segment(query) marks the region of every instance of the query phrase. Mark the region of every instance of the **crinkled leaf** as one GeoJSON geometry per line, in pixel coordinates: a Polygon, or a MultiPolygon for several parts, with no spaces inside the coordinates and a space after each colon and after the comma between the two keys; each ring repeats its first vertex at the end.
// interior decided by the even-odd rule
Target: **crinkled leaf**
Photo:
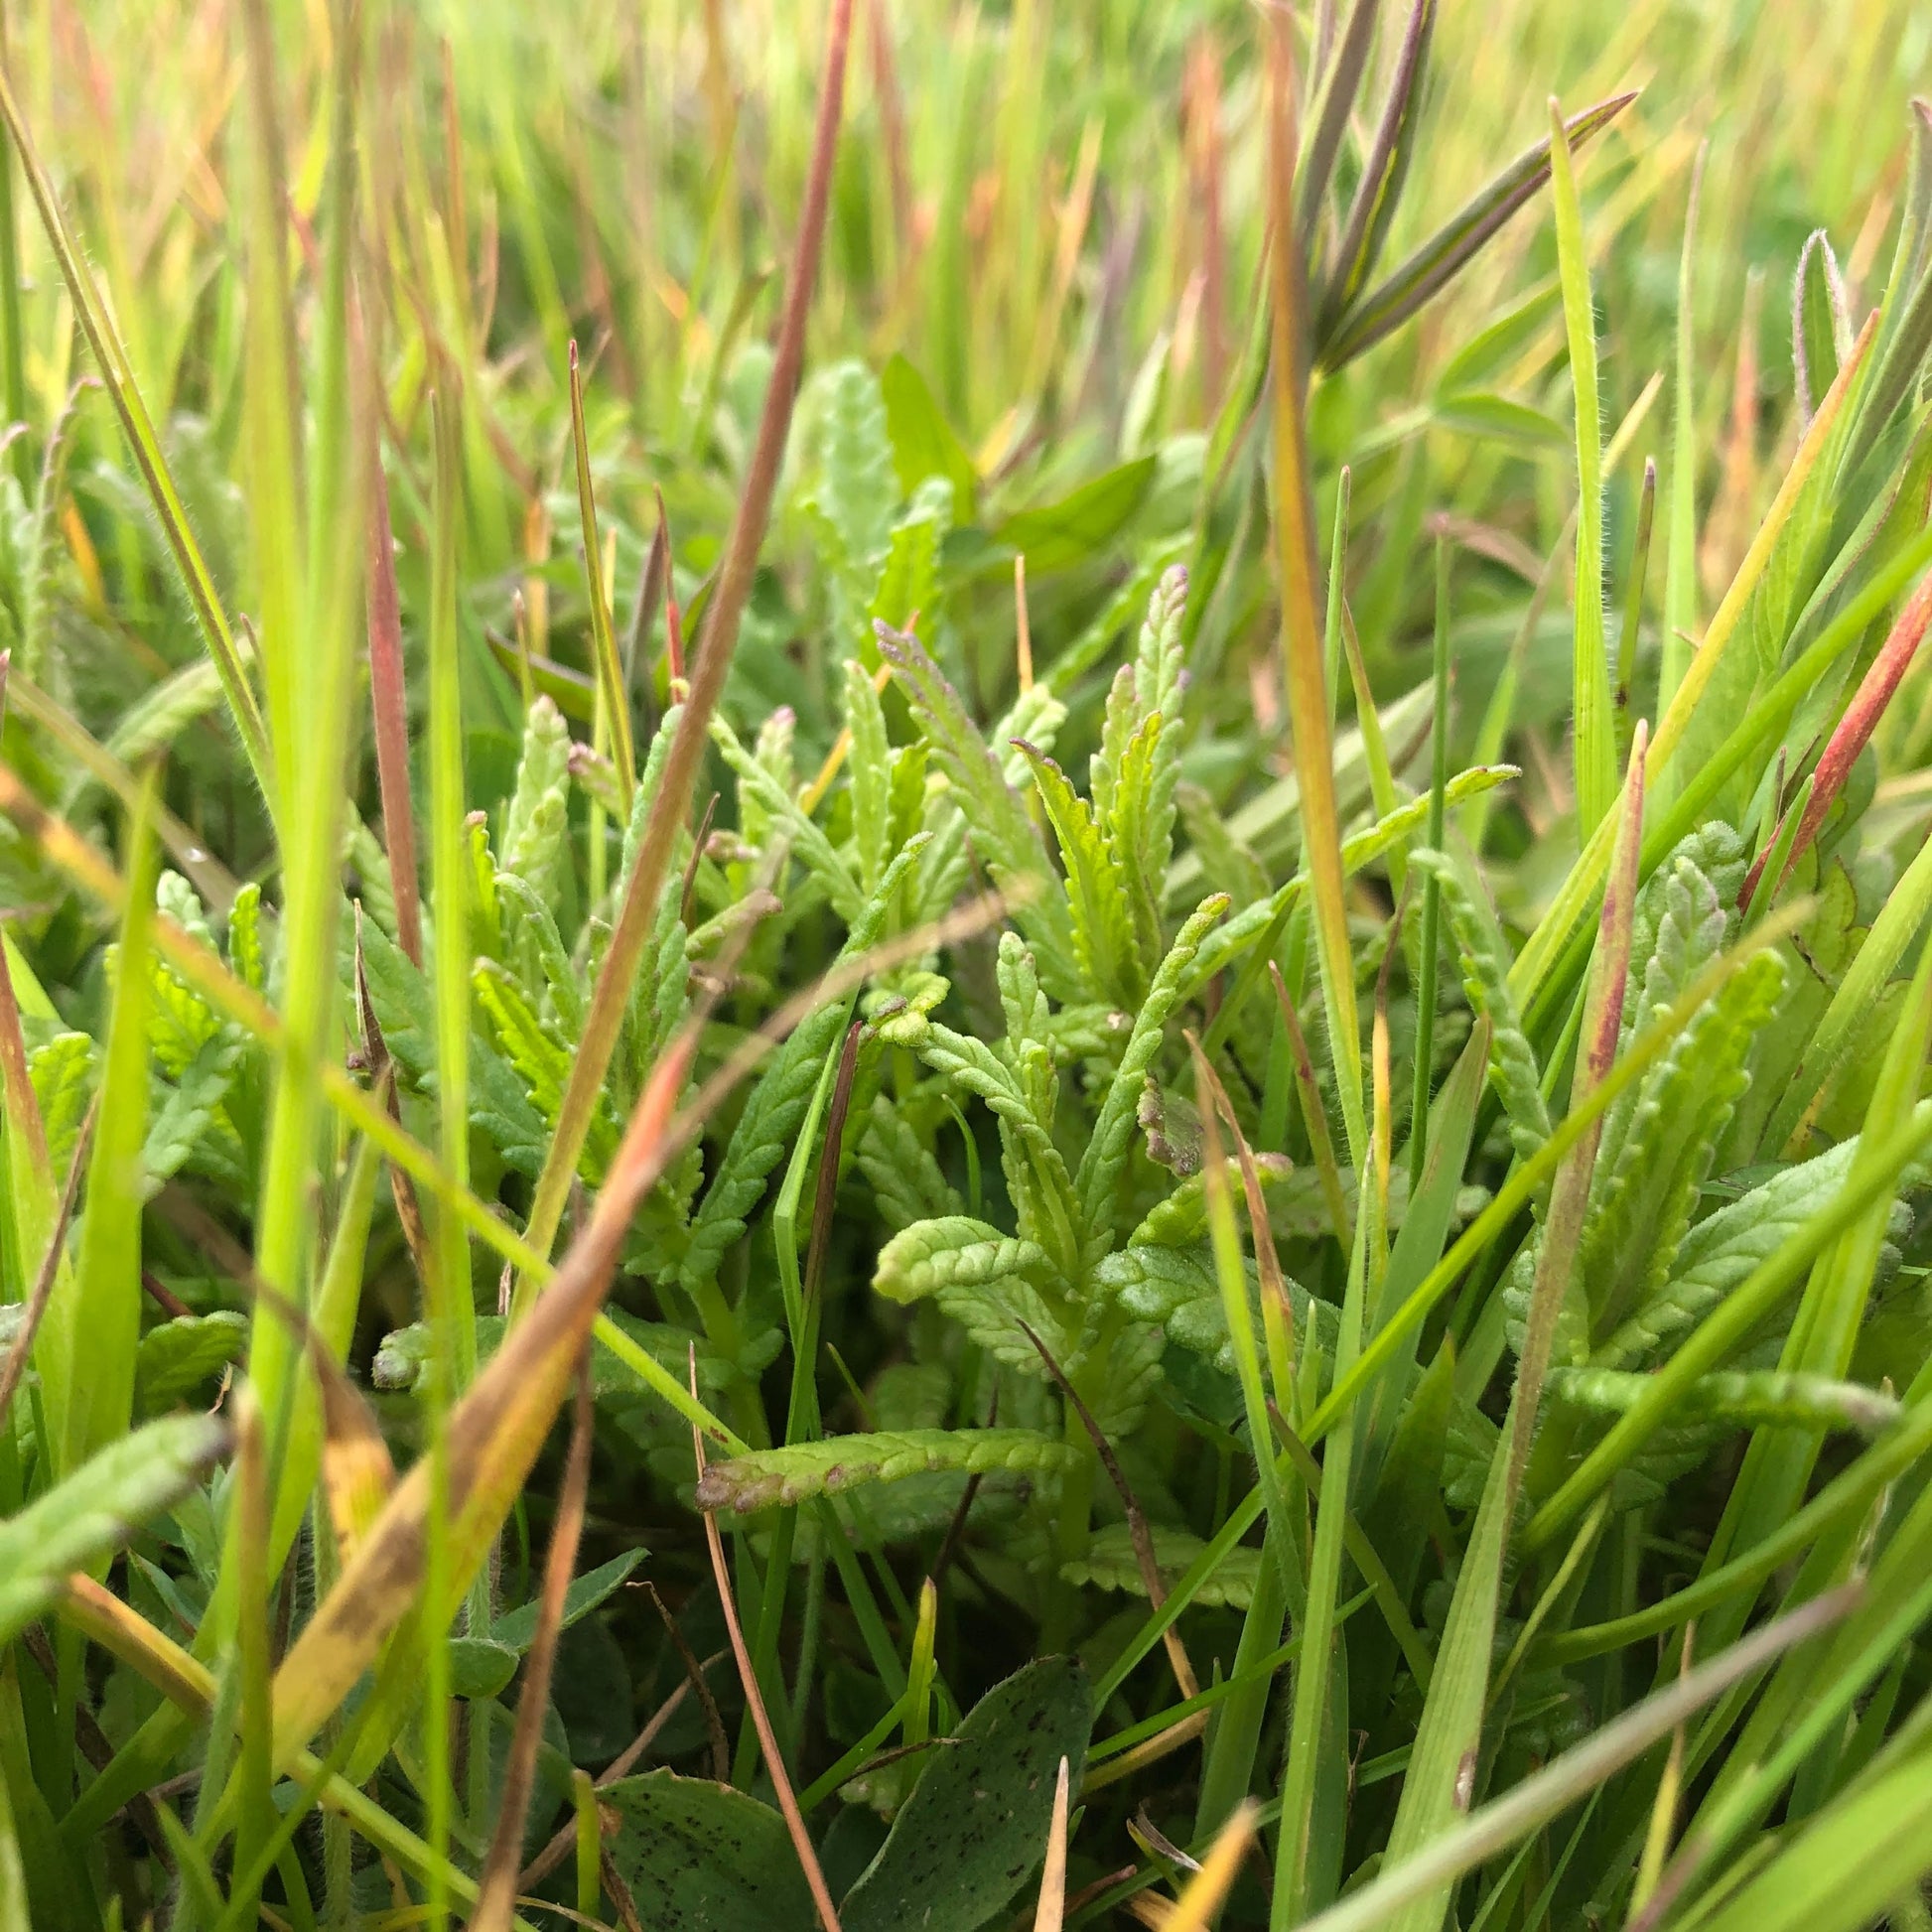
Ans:
{"type": "Polygon", "coordinates": [[[696,1492],[701,1508],[752,1513],[775,1505],[792,1505],[811,1497],[941,1470],[1035,1472],[1059,1471],[1073,1459],[1073,1451],[1061,1442],[1023,1429],[925,1430],[832,1437],[711,1462],[696,1492]]]}
{"type": "MultiPolygon", "coordinates": [[[[1146,1587],[1126,1524],[1105,1524],[1093,1534],[1083,1558],[1062,1564],[1059,1575],[1068,1583],[1146,1597],[1146,1587]]],[[[1191,1601],[1199,1606],[1247,1609],[1252,1600],[1259,1573],[1262,1553],[1258,1547],[1241,1545],[1228,1552],[1204,1583],[1192,1592],[1191,1601]]],[[[1184,1529],[1156,1524],[1151,1530],[1157,1570],[1170,1587],[1202,1553],[1205,1543],[1184,1529]]]]}
{"type": "Polygon", "coordinates": [[[151,1327],[141,1338],[136,1357],[136,1408],[141,1415],[152,1417],[205,1394],[209,1383],[227,1367],[241,1360],[247,1350],[249,1318],[236,1311],[218,1310],[207,1314],[177,1317],[151,1327]]]}

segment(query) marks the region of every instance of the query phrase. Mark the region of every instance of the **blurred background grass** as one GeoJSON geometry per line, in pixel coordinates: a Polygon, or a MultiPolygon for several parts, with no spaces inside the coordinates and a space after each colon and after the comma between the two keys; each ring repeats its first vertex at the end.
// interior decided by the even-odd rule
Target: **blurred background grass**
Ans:
{"type": "MultiPolygon", "coordinates": [[[[621,609],[632,598],[663,492],[683,599],[717,559],[767,370],[784,242],[802,189],[820,31],[816,10],[784,0],[593,3],[571,9],[381,7],[368,16],[375,109],[360,154],[374,246],[362,287],[384,373],[405,616],[415,649],[427,586],[427,399],[442,366],[461,380],[468,519],[464,612],[471,779],[484,805],[509,785],[519,709],[502,649],[522,604],[533,647],[569,671],[590,661],[567,403],[568,343],[583,345],[597,485],[621,609]]],[[[1155,475],[1104,552],[1150,554],[1195,515],[1204,436],[1254,326],[1264,207],[1256,20],[1249,5],[862,0],[827,256],[812,317],[808,369],[849,354],[916,369],[970,456],[974,502],[956,505],[944,644],[982,711],[997,709],[1014,679],[1014,607],[996,543],[1005,520],[1147,454],[1155,475]]],[[[1909,149],[1907,99],[1932,61],[1932,16],[1905,0],[1636,0],[1626,6],[1444,0],[1426,94],[1422,178],[1410,184],[1384,260],[1394,261],[1544,130],[1552,91],[1571,109],[1630,86],[1642,94],[1588,150],[1582,185],[1600,321],[1606,429],[1669,367],[1691,171],[1706,145],[1693,343],[1706,586],[1725,582],[1795,435],[1790,280],[1807,233],[1828,230],[1861,310],[1880,283],[1909,149]]],[[[255,609],[244,517],[242,40],[222,0],[44,0],[15,12],[10,53],[25,108],[89,248],[229,608],[255,609]]],[[[1451,512],[1482,559],[1458,611],[1458,728],[1469,737],[1572,499],[1569,383],[1546,204],[1520,213],[1446,298],[1316,390],[1313,459],[1324,493],[1347,463],[1355,480],[1351,598],[1372,682],[1383,699],[1423,676],[1429,621],[1424,515],[1451,512]],[[1458,351],[1509,314],[1519,319],[1481,368],[1480,409],[1439,407],[1458,351]]],[[[123,762],[170,742],[169,803],[244,869],[270,849],[188,612],[104,402],[80,400],[69,459],[74,490],[46,664],[56,697],[123,762]]],[[[1224,794],[1281,734],[1262,525],[1234,517],[1228,575],[1194,663],[1216,694],[1197,721],[1221,751],[1193,775],[1224,794]],[[1260,723],[1246,746],[1213,725],[1260,723]]],[[[831,736],[810,575],[814,530],[798,487],[784,490],[730,702],[743,722],[791,703],[807,748],[831,736]]],[[[1567,633],[1560,593],[1530,641],[1514,723],[1531,778],[1497,832],[1519,844],[1561,816],[1567,633]]],[[[84,362],[64,290],[26,209],[17,207],[25,306],[7,413],[52,424],[84,362]]],[[[298,211],[313,213],[327,155],[330,10],[309,0],[276,13],[288,185],[298,211]]],[[[1101,609],[1119,574],[1098,566],[1034,573],[1035,652],[1047,663],[1101,609]]],[[[1669,409],[1643,420],[1609,489],[1609,554],[1623,555],[1644,454],[1666,455],[1669,409]]],[[[24,464],[0,600],[19,615],[30,482],[24,464]]],[[[814,394],[809,378],[791,469],[810,463],[814,394]]],[[[1336,23],[1320,8],[1306,20],[1305,61],[1336,23]]]]}

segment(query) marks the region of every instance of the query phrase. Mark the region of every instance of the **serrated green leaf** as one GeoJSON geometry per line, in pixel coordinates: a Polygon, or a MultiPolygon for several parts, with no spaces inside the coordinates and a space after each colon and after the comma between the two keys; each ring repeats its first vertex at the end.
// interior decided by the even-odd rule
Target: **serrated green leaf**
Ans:
{"type": "Polygon", "coordinates": [[[1129,914],[1128,872],[1095,820],[1091,804],[1077,795],[1058,764],[1032,747],[1023,745],[1059,845],[1076,957],[1091,993],[1130,1010],[1141,1004],[1140,958],[1129,914]]]}
{"type": "MultiPolygon", "coordinates": [[[[1064,896],[1055,889],[1038,831],[996,757],[978,731],[959,696],[915,637],[908,634],[879,632],[880,647],[906,693],[935,761],[948,781],[971,843],[999,888],[1024,898],[1016,913],[1017,922],[1035,947],[1052,988],[1061,998],[1080,998],[1082,991],[1064,896]]],[[[1018,717],[1008,720],[1007,737],[1029,736],[1018,717]]],[[[1041,734],[1035,730],[1029,742],[1039,743],[1041,734]]],[[[1044,686],[1034,687],[1050,700],[1044,686]]]]}
{"type": "Polygon", "coordinates": [[[907,1303],[938,1295],[953,1286],[981,1287],[1013,1276],[1035,1282],[1051,1272],[1047,1255],[1035,1243],[1007,1236],[990,1224],[966,1215],[919,1221],[895,1236],[880,1253],[873,1280],[874,1290],[895,1302],[907,1303]]]}
{"type": "Polygon", "coordinates": [[[248,1317],[237,1311],[221,1310],[207,1314],[178,1317],[155,1325],[141,1337],[136,1360],[136,1408],[142,1416],[153,1417],[205,1393],[206,1385],[228,1366],[241,1360],[247,1346],[248,1317]]]}
{"type": "Polygon", "coordinates": [[[533,700],[526,718],[522,752],[515,785],[503,824],[501,870],[527,883],[540,897],[553,893],[566,830],[569,777],[569,728],[551,699],[540,694],[533,700]]]}
{"type": "Polygon", "coordinates": [[[174,1082],[154,1082],[157,1103],[153,1106],[141,1157],[145,1193],[151,1193],[165,1180],[186,1168],[210,1165],[229,1177],[243,1180],[240,1144],[222,1111],[246,1050],[234,1031],[226,1029],[207,1039],[174,1082]]]}
{"type": "MultiPolygon", "coordinates": [[[[804,1116],[834,1038],[848,1023],[850,1001],[832,1001],[822,1006],[795,1028],[753,1089],[711,1184],[693,1220],[689,1247],[679,1269],[687,1285],[709,1282],[726,1252],[741,1237],[773,1170],[785,1156],[804,1116]]],[[[924,842],[915,840],[899,852],[850,927],[839,958],[846,961],[865,953],[878,939],[899,882],[920,859],[924,842]]]]}
{"type": "MultiPolygon", "coordinates": [[[[1901,1414],[1897,1400],[1861,1385],[1818,1375],[1763,1370],[1714,1372],[1696,1379],[1679,1400],[1677,1415],[1738,1427],[1769,1426],[1875,1434],[1891,1426],[1901,1414]]],[[[1553,1398],[1585,1411],[1610,1415],[1625,1414],[1640,1397],[1650,1378],[1642,1373],[1592,1368],[1554,1368],[1548,1385],[1553,1398]]]]}
{"type": "Polygon", "coordinates": [[[91,1095],[96,1054],[92,1037],[80,1033],[61,1033],[34,1049],[30,1057],[30,1076],[43,1121],[51,1173],[58,1177],[67,1173],[91,1095]]]}
{"type": "Polygon", "coordinates": [[[820,472],[816,494],[816,509],[839,539],[844,561],[857,581],[865,583],[867,596],[887,553],[899,492],[893,471],[893,452],[882,385],[862,361],[846,359],[823,371],[823,402],[817,451],[820,472]]]}
{"type": "Polygon", "coordinates": [[[1618,1122],[1619,1144],[1599,1157],[1591,1204],[1579,1249],[1579,1276],[1587,1288],[1592,1333],[1615,1327],[1634,1309],[1645,1305],[1667,1279],[1709,1169],[1712,1153],[1747,1080],[1745,1062],[1756,1035],[1773,1012],[1785,975],[1778,955],[1765,951],[1750,961],[1689,1026],[1637,1089],[1636,1108],[1618,1122]]]}
{"type": "Polygon", "coordinates": [[[1591,1365],[1613,1368],[1652,1363],[1672,1352],[1682,1337],[1802,1226],[1825,1207],[1841,1188],[1860,1145],[1855,1139],[1809,1162],[1778,1171],[1767,1181],[1702,1220],[1684,1239],[1667,1282],[1592,1352],[1591,1365]]]}
{"type": "Polygon", "coordinates": [[[522,876],[500,871],[494,885],[506,927],[505,955],[523,986],[542,986],[542,1015],[574,1048],[584,1027],[585,992],[564,945],[551,906],[522,876]]]}
{"type": "Polygon", "coordinates": [[[263,991],[267,981],[267,959],[261,920],[261,897],[259,885],[249,881],[241,887],[229,908],[226,939],[228,961],[231,969],[242,982],[256,992],[263,991]]]}
{"type": "MultiPolygon", "coordinates": [[[[1059,1575],[1068,1583],[1146,1597],[1146,1587],[1126,1524],[1108,1524],[1095,1531],[1083,1558],[1062,1564],[1059,1575]]],[[[1263,1556],[1260,1548],[1240,1545],[1226,1555],[1207,1582],[1193,1592],[1191,1601],[1199,1606],[1247,1609],[1252,1601],[1263,1556]]],[[[1182,1528],[1164,1525],[1150,1526],[1157,1568],[1169,1587],[1201,1555],[1205,1543],[1182,1528]]]]}
{"type": "Polygon", "coordinates": [[[892,760],[884,711],[870,675],[858,659],[850,659],[843,668],[843,698],[846,727],[852,740],[848,762],[854,836],[860,883],[868,893],[875,891],[890,856],[892,760]]]}
{"type": "MultiPolygon", "coordinates": [[[[782,827],[796,857],[823,883],[834,909],[850,924],[866,902],[866,892],[821,827],[812,819],[762,759],[748,754],[728,722],[722,717],[713,719],[712,739],[740,780],[741,813],[753,798],[771,823],[782,827]]],[[[763,843],[761,833],[748,822],[745,830],[754,843],[763,843]]]]}
{"type": "Polygon", "coordinates": [[[1084,1235],[1080,1211],[1063,1157],[1039,1111],[1037,1091],[1030,1091],[1026,1076],[979,1040],[928,1022],[916,1045],[925,1062],[960,1091],[981,1099],[995,1115],[1000,1129],[1004,1170],[1018,1214],[1020,1235],[1045,1249],[1058,1273],[1071,1284],[1081,1278],[1084,1235]]]}
{"type": "Polygon", "coordinates": [[[1137,1016],[1119,1066],[1108,1087],[1080,1161],[1075,1185],[1084,1218],[1104,1252],[1108,1234],[1118,1220],[1114,1197],[1126,1163],[1145,1079],[1165,1041],[1167,1025],[1180,999],[1183,983],[1206,937],[1228,908],[1225,897],[1217,895],[1202,900],[1180,929],[1155,977],[1137,1016]]]}
{"type": "MultiPolygon", "coordinates": [[[[497,1049],[523,1082],[527,1099],[548,1125],[554,1128],[572,1063],[569,1044],[545,1028],[516,979],[492,959],[478,960],[471,980],[477,1005],[485,1017],[497,1049]]],[[[615,1154],[621,1127],[607,1096],[593,1119],[579,1167],[589,1180],[601,1177],[615,1154]]]]}
{"type": "Polygon", "coordinates": [[[832,1437],[711,1462],[698,1487],[700,1507],[754,1513],[773,1505],[791,1506],[812,1497],[936,1471],[1044,1473],[1060,1470],[1074,1459],[1067,1445],[1028,1430],[996,1429],[903,1431],[832,1437]]]}
{"type": "Polygon", "coordinates": [[[1464,988],[1472,1008],[1489,1020],[1491,1078],[1510,1123],[1511,1140],[1520,1158],[1528,1158],[1549,1139],[1551,1124],[1537,1063],[1508,987],[1507,946],[1489,904],[1450,857],[1424,849],[1411,854],[1411,864],[1426,876],[1435,875],[1442,888],[1442,903],[1460,956],[1464,988]]]}
{"type": "Polygon", "coordinates": [[[124,1435],[90,1457],[31,1506],[0,1525],[0,1640],[9,1641],[58,1597],[71,1572],[99,1568],[135,1526],[180,1500],[228,1447],[228,1427],[218,1418],[199,1415],[159,1420],[124,1435]]]}
{"type": "MultiPolygon", "coordinates": [[[[681,1376],[686,1373],[690,1344],[698,1342],[697,1371],[700,1390],[709,1394],[730,1384],[736,1366],[719,1358],[693,1331],[669,1323],[649,1321],[621,1310],[607,1310],[605,1318],[635,1346],[681,1376]]],[[[427,1387],[432,1338],[428,1323],[419,1322],[385,1333],[370,1363],[370,1380],[380,1390],[421,1394],[427,1387]]],[[[601,1345],[592,1356],[593,1390],[597,1397],[652,1393],[649,1387],[628,1363],[601,1345]]],[[[501,1344],[506,1324],[503,1316],[480,1314],[477,1319],[479,1361],[487,1361],[501,1344]]],[[[769,1363],[768,1351],[758,1364],[760,1369],[769,1363]]]]}

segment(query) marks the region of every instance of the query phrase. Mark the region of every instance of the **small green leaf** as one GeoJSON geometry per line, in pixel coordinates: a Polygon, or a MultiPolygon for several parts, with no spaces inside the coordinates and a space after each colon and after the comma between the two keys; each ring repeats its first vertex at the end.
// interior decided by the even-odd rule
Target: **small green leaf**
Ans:
{"type": "MultiPolygon", "coordinates": [[[[1147,1588],[1127,1525],[1107,1524],[1093,1534],[1084,1557],[1061,1565],[1060,1576],[1068,1583],[1146,1597],[1147,1588]]],[[[1260,1571],[1262,1552],[1258,1547],[1243,1545],[1229,1552],[1206,1583],[1192,1593],[1191,1602],[1202,1607],[1225,1607],[1246,1610],[1252,1601],[1260,1571]]],[[[1168,1587],[1199,1557],[1206,1544],[1189,1532],[1173,1526],[1152,1526],[1151,1531],[1157,1569],[1168,1587]]]]}
{"type": "Polygon", "coordinates": [[[819,427],[817,452],[820,470],[815,508],[837,538],[844,555],[839,560],[870,587],[886,555],[899,492],[895,480],[886,406],[880,383],[862,361],[847,358],[823,372],[824,408],[819,427]]]}
{"type": "Polygon", "coordinates": [[[1836,377],[1840,364],[1851,352],[1853,338],[1847,294],[1836,257],[1824,229],[1811,233],[1801,252],[1794,282],[1793,309],[1794,371],[1801,409],[1808,418],[1836,377]]]}
{"type": "MultiPolygon", "coordinates": [[[[1758,1371],[1717,1371],[1697,1378],[1680,1396],[1673,1410],[1673,1422],[1694,1419],[1715,1421],[1738,1427],[1782,1427],[1876,1434],[1895,1423],[1901,1412],[1896,1400],[1861,1385],[1814,1374],[1766,1370],[1758,1371]]],[[[1553,1370],[1549,1386],[1553,1398],[1596,1414],[1627,1414],[1651,1380],[1643,1373],[1592,1368],[1553,1370]]]]}
{"type": "Polygon", "coordinates": [[[1501,443],[1528,450],[1561,449],[1570,446],[1570,435],[1557,421],[1541,410],[1499,394],[1467,390],[1439,396],[1432,408],[1436,421],[1444,428],[1457,431],[1480,440],[1501,443]]]}
{"type": "Polygon", "coordinates": [[[1061,769],[1053,760],[1022,741],[1019,747],[1029,759],[1057,840],[1064,870],[1075,951],[1091,993],[1127,1009],[1138,1007],[1142,995],[1136,939],[1129,914],[1128,874],[1115,850],[1096,823],[1092,806],[1077,794],[1061,769]]]}
{"type": "Polygon", "coordinates": [[[513,1680],[520,1659],[518,1651],[492,1638],[461,1636],[449,1638],[450,1693],[454,1697],[472,1702],[496,1698],[513,1680]]]}
{"type": "Polygon", "coordinates": [[[850,735],[849,785],[852,803],[853,833],[860,882],[868,893],[875,891],[890,856],[892,756],[881,699],[863,663],[853,658],[844,665],[843,694],[846,727],[850,735]]]}
{"type": "Polygon", "coordinates": [[[970,456],[945,418],[923,376],[901,353],[890,357],[880,377],[894,459],[902,491],[908,496],[929,477],[943,477],[951,483],[959,514],[970,521],[976,510],[977,478],[970,456]]]}
{"type": "Polygon", "coordinates": [[[1088,482],[1058,501],[1017,512],[996,531],[1002,545],[1027,557],[1029,572],[1036,576],[1088,562],[1102,555],[1125,528],[1153,486],[1159,459],[1151,454],[1121,465],[1088,482]]]}
{"type": "MultiPolygon", "coordinates": [[[[626,1582],[646,1553],[642,1548],[634,1548],[573,1580],[566,1592],[561,1628],[568,1627],[604,1602],[626,1582]]],[[[489,1630],[490,1640],[520,1653],[528,1648],[535,1636],[540,1605],[534,1601],[496,1617],[489,1630]]]]}
{"type": "Polygon", "coordinates": [[[35,1049],[30,1058],[30,1077],[43,1122],[51,1173],[59,1180],[68,1171],[91,1095],[96,1054],[93,1039],[81,1033],[60,1033],[35,1049]]]}
{"type": "Polygon", "coordinates": [[[1051,1264],[1037,1244],[1004,1235],[990,1224],[962,1215],[919,1221],[894,1237],[880,1254],[873,1281],[875,1291],[897,1303],[909,1303],[960,1285],[979,1286],[1011,1276],[1033,1279],[1046,1275],[1051,1264]]]}

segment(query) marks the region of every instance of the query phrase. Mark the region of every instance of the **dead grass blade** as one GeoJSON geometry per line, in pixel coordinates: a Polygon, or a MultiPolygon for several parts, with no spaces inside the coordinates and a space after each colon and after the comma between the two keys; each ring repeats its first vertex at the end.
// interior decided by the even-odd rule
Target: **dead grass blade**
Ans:
{"type": "Polygon", "coordinates": [[[1034,1922],[1034,1932],[1062,1932],[1066,1907],[1066,1869],[1069,1802],[1069,1763],[1063,1755],[1059,1762],[1038,1899],[1034,1922]]]}

